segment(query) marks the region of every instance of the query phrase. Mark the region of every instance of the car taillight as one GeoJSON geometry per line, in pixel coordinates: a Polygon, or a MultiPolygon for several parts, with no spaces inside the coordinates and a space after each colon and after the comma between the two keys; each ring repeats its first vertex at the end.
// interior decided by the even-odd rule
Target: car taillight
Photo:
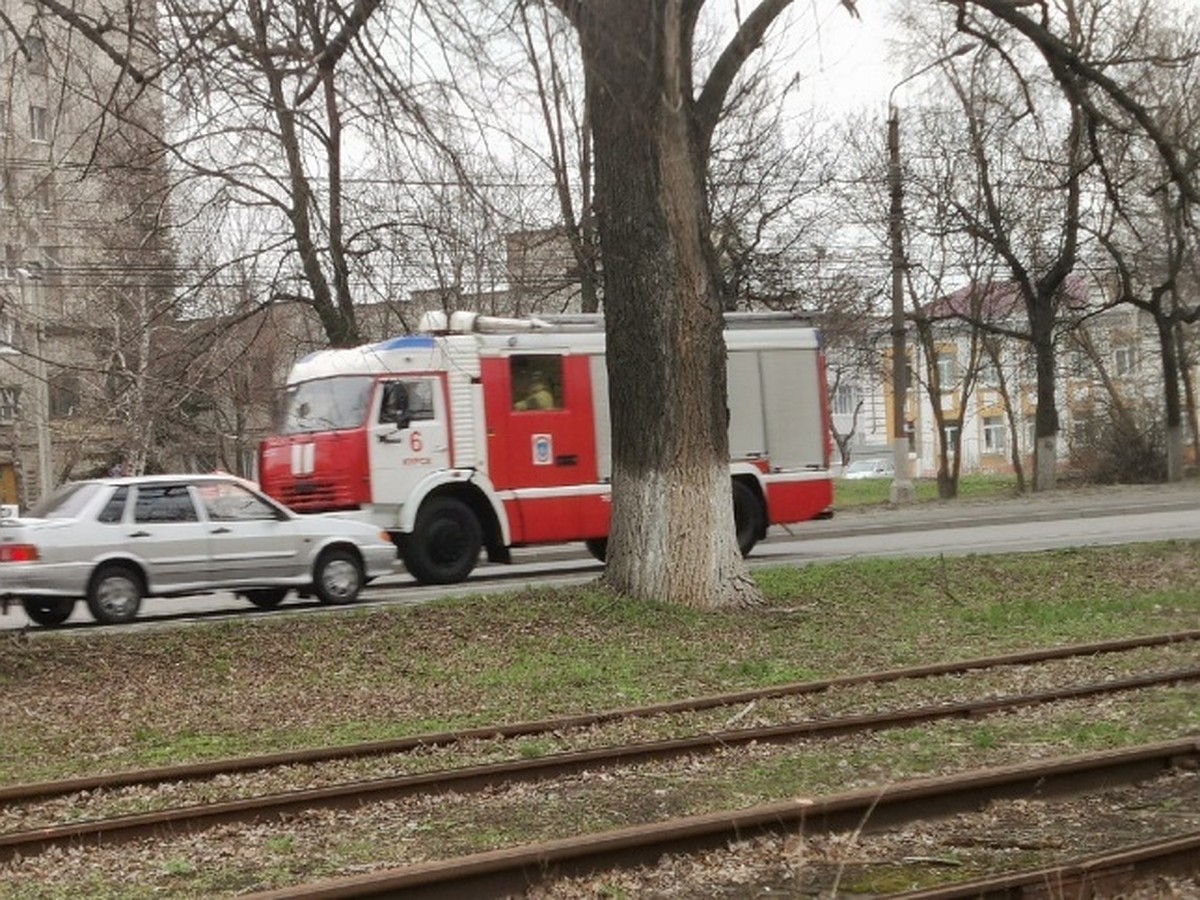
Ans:
{"type": "Polygon", "coordinates": [[[11,545],[0,545],[0,563],[19,562],[30,562],[38,560],[39,554],[36,546],[28,544],[13,544],[11,545]]]}

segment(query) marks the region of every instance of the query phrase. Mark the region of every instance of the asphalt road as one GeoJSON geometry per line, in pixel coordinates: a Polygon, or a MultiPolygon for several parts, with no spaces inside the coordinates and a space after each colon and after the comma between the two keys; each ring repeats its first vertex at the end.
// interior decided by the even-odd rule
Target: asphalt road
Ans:
{"type": "MultiPolygon", "coordinates": [[[[849,510],[829,519],[773,531],[751,556],[751,565],[801,564],[844,558],[1014,552],[1175,539],[1200,539],[1200,481],[1179,485],[1123,486],[1069,490],[1002,500],[927,502],[904,507],[849,510]]],[[[602,569],[579,544],[516,552],[513,566],[481,565],[466,583],[449,587],[422,587],[403,574],[382,579],[370,586],[359,603],[415,603],[450,595],[460,596],[509,589],[527,584],[567,584],[595,579],[602,569]]],[[[227,592],[197,597],[144,600],[140,622],[170,624],[191,617],[213,618],[231,615],[268,615],[227,592]]],[[[26,628],[30,623],[18,605],[0,617],[0,631],[26,628]]],[[[82,602],[65,627],[94,627],[82,602]]],[[[280,610],[317,606],[315,602],[288,599],[280,610]]]]}

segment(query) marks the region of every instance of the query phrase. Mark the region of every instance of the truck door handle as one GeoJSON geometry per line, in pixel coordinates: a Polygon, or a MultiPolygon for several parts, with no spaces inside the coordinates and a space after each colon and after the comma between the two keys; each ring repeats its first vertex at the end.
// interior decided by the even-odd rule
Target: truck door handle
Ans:
{"type": "Polygon", "coordinates": [[[560,466],[575,466],[578,460],[577,455],[573,454],[569,455],[561,455],[555,457],[555,465],[560,466]]]}

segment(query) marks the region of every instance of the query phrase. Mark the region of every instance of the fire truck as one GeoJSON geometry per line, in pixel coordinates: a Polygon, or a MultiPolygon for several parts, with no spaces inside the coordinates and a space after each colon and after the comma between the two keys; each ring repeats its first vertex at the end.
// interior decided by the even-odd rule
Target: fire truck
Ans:
{"type": "MultiPolygon", "coordinates": [[[[422,584],[456,583],[469,576],[484,549],[492,562],[511,562],[512,548],[582,541],[597,558],[604,559],[611,507],[610,421],[603,317],[591,315],[504,318],[457,312],[426,314],[417,332],[357,348],[321,350],[298,360],[288,378],[282,427],[259,446],[259,477],[264,490],[299,512],[343,513],[370,520],[391,534],[408,572],[422,584]]],[[[766,533],[768,527],[830,516],[833,495],[823,351],[819,332],[807,318],[788,313],[730,313],[726,317],[730,462],[738,545],[745,556],[766,533]]]]}

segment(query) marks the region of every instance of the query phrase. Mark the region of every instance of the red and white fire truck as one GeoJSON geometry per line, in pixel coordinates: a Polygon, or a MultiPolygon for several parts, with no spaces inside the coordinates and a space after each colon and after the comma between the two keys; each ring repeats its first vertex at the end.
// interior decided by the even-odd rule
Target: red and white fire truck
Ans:
{"type": "MultiPolygon", "coordinates": [[[[346,512],[374,522],[391,533],[409,573],[422,583],[455,583],[469,576],[484,548],[492,561],[510,562],[513,547],[581,541],[602,560],[610,521],[610,424],[603,318],[584,315],[513,319],[458,312],[427,314],[416,333],[357,348],[318,351],[297,362],[288,378],[286,415],[281,429],[260,446],[259,477],[264,490],[300,512],[346,512]]],[[[821,336],[808,320],[786,313],[735,313],[726,316],[731,471],[739,546],[746,555],[773,524],[795,523],[831,514],[830,442],[821,336]]]]}

